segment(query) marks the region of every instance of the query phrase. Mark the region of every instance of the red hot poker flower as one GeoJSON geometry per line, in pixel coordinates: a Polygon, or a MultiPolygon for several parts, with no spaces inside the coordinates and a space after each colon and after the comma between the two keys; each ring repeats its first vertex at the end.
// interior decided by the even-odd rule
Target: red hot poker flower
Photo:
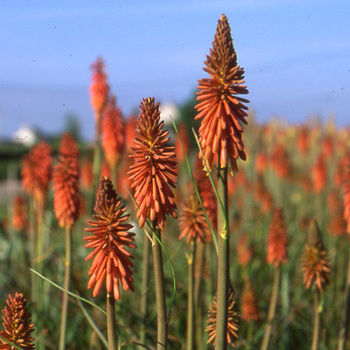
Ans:
{"type": "Polygon", "coordinates": [[[125,206],[121,204],[121,200],[117,195],[115,190],[111,182],[108,178],[102,178],[100,183],[94,210],[96,214],[92,217],[96,220],[91,220],[86,223],[93,227],[84,229],[85,231],[94,234],[83,238],[88,242],[85,247],[95,249],[86,257],[85,261],[94,258],[89,272],[90,278],[88,284],[88,289],[94,287],[93,292],[94,297],[99,294],[105,282],[108,293],[113,293],[115,299],[119,300],[121,296],[119,285],[119,280],[124,290],[130,290],[134,291],[132,272],[133,262],[132,264],[133,255],[125,247],[136,248],[133,243],[134,239],[134,234],[129,231],[133,226],[125,222],[129,219],[129,214],[125,214],[126,210],[125,206]]]}
{"type": "Polygon", "coordinates": [[[90,91],[91,105],[95,113],[95,116],[99,116],[103,109],[107,101],[109,91],[109,87],[107,81],[107,77],[104,71],[104,63],[102,58],[98,58],[91,68],[92,68],[93,74],[91,80],[90,91]]]}
{"type": "Polygon", "coordinates": [[[79,162],[79,153],[78,148],[73,138],[70,134],[66,133],[62,135],[59,153],[59,163],[54,167],[53,174],[54,208],[55,214],[61,227],[71,228],[78,219],[80,213],[81,195],[80,197],[79,182],[80,169],[79,162]]]}
{"type": "Polygon", "coordinates": [[[37,204],[39,211],[43,210],[45,203],[49,184],[51,177],[52,158],[51,155],[51,146],[46,143],[47,142],[42,141],[38,145],[34,146],[28,155],[23,158],[22,163],[22,168],[21,172],[22,178],[22,185],[24,190],[29,194],[33,195],[34,199],[37,204]]]}
{"type": "Polygon", "coordinates": [[[120,109],[116,105],[116,100],[113,95],[109,100],[104,111],[103,116],[101,127],[102,137],[102,145],[106,159],[110,166],[112,168],[117,165],[122,155],[124,148],[124,126],[122,114],[120,109]]]}
{"type": "Polygon", "coordinates": [[[246,124],[247,108],[244,104],[250,101],[238,96],[249,93],[244,84],[244,71],[242,67],[237,66],[237,56],[233,44],[230,27],[226,16],[223,14],[219,20],[212,48],[205,62],[206,68],[203,69],[210,75],[210,78],[200,79],[198,83],[197,101],[199,102],[196,106],[198,113],[195,119],[199,119],[203,118],[199,130],[199,139],[204,155],[205,160],[209,168],[211,167],[215,157],[219,156],[220,164],[218,165],[222,168],[227,166],[229,161],[233,172],[238,171],[237,164],[238,157],[245,161],[246,157],[242,135],[243,131],[241,123],[246,124]]]}
{"type": "Polygon", "coordinates": [[[267,247],[267,262],[274,265],[277,267],[282,263],[287,262],[287,257],[288,237],[287,230],[283,213],[282,209],[280,208],[274,210],[272,219],[269,231],[267,247]]]}
{"type": "Polygon", "coordinates": [[[185,203],[183,207],[179,216],[179,220],[180,234],[179,239],[187,237],[187,243],[190,243],[191,241],[204,242],[206,238],[210,235],[209,228],[204,214],[201,206],[198,199],[195,195],[191,195],[185,203]]]}
{"type": "Polygon", "coordinates": [[[303,255],[302,262],[303,280],[307,290],[313,283],[321,291],[329,282],[330,265],[327,251],[323,244],[321,233],[317,224],[316,220],[312,220],[310,224],[307,242],[305,246],[304,257],[303,255]]]}
{"type": "Polygon", "coordinates": [[[25,197],[21,195],[17,195],[13,200],[13,210],[12,221],[12,225],[15,229],[19,231],[22,231],[28,226],[27,209],[25,197]]]}
{"type": "Polygon", "coordinates": [[[138,207],[136,216],[139,220],[140,227],[142,227],[148,218],[156,222],[159,227],[163,229],[166,215],[170,214],[175,218],[177,217],[175,200],[171,187],[175,188],[176,184],[176,165],[174,147],[168,145],[169,138],[168,136],[169,132],[163,130],[164,121],[160,122],[160,118],[159,103],[155,104],[154,98],[146,98],[141,102],[140,107],[141,111],[138,122],[134,144],[132,148],[133,154],[129,156],[134,159],[134,165],[130,166],[129,178],[132,183],[131,187],[135,189],[134,196],[138,207]]]}
{"type": "MultiPolygon", "coordinates": [[[[9,298],[6,302],[7,304],[2,311],[3,327],[5,331],[0,331],[1,336],[23,349],[30,350],[35,349],[34,340],[31,336],[31,334],[34,330],[34,324],[31,323],[31,315],[27,308],[27,302],[22,293],[18,293],[16,292],[14,298],[10,293],[9,298]]],[[[15,350],[15,348],[4,341],[5,340],[0,339],[0,349],[15,350]]]]}

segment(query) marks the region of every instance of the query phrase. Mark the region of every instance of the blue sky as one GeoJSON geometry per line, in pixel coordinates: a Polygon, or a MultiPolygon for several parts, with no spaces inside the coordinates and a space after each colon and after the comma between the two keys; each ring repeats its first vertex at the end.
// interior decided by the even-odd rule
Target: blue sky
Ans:
{"type": "Polygon", "coordinates": [[[348,124],[350,93],[350,1],[333,0],[329,1],[269,0],[188,1],[184,0],[166,1],[92,1],[88,0],[32,1],[3,0],[1,4],[0,21],[0,61],[2,66],[0,78],[0,137],[11,135],[21,124],[32,123],[49,133],[62,131],[66,114],[75,113],[81,122],[83,135],[88,139],[93,136],[93,119],[89,101],[88,89],[91,74],[90,66],[97,56],[102,56],[105,60],[111,88],[126,115],[130,113],[143,97],[153,96],[162,102],[172,101],[182,103],[189,98],[195,89],[198,79],[207,76],[202,67],[212,42],[220,14],[225,13],[229,19],[239,64],[245,68],[251,108],[255,109],[258,120],[265,122],[272,114],[298,123],[316,113],[325,118],[335,112],[339,125],[348,124]]]}

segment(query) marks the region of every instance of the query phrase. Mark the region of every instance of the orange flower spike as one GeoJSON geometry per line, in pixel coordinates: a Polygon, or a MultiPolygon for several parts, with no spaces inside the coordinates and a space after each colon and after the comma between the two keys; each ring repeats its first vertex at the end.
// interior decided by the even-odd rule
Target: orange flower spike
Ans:
{"type": "Polygon", "coordinates": [[[91,66],[93,73],[91,80],[90,89],[90,99],[91,105],[95,113],[95,117],[100,115],[102,111],[106,104],[109,91],[109,87],[107,81],[107,77],[104,71],[105,66],[102,58],[98,58],[95,63],[91,66]]]}
{"type": "Polygon", "coordinates": [[[241,299],[242,320],[247,321],[253,320],[254,321],[259,321],[260,317],[258,305],[258,298],[256,293],[254,289],[253,288],[252,283],[248,280],[244,283],[244,287],[241,299]]]}
{"type": "Polygon", "coordinates": [[[169,138],[168,136],[169,132],[163,130],[164,121],[160,122],[160,118],[159,103],[155,104],[154,98],[146,98],[141,102],[140,107],[141,111],[138,122],[134,144],[132,148],[133,154],[129,156],[134,159],[134,163],[130,168],[129,173],[129,178],[135,191],[134,194],[135,200],[138,207],[136,216],[139,221],[139,226],[143,227],[145,221],[149,218],[157,224],[160,228],[164,227],[166,215],[170,214],[175,218],[177,217],[175,200],[171,187],[175,188],[177,174],[174,147],[168,145],[169,138]]]}
{"type": "MultiPolygon", "coordinates": [[[[228,298],[228,307],[227,338],[227,343],[234,346],[234,342],[238,337],[238,333],[237,335],[238,329],[239,317],[237,311],[237,307],[235,299],[234,292],[231,286],[228,298]]],[[[215,346],[216,334],[216,326],[217,306],[217,302],[215,296],[208,314],[208,325],[206,331],[209,335],[208,343],[213,343],[215,346]]]]}
{"type": "Polygon", "coordinates": [[[343,193],[344,213],[344,219],[346,220],[347,224],[347,233],[350,234],[350,154],[346,157],[348,158],[346,164],[343,174],[343,193]]]}
{"type": "Polygon", "coordinates": [[[188,244],[192,241],[203,242],[205,241],[206,237],[210,236],[209,228],[205,217],[198,199],[195,195],[191,195],[185,203],[179,215],[179,220],[180,234],[179,239],[186,238],[188,244]]]}
{"type": "Polygon", "coordinates": [[[80,211],[81,198],[79,187],[80,168],[79,161],[79,150],[72,136],[68,133],[64,133],[62,136],[59,151],[59,163],[54,167],[53,174],[54,209],[55,214],[61,227],[70,228],[72,227],[79,217],[80,211]]]}
{"type": "MultiPolygon", "coordinates": [[[[179,135],[186,155],[189,153],[190,145],[190,143],[188,133],[185,124],[180,124],[178,128],[179,135]]],[[[184,162],[185,158],[184,153],[181,146],[179,139],[180,138],[176,138],[175,141],[175,151],[178,163],[184,162]]]]}
{"type": "Polygon", "coordinates": [[[212,48],[205,62],[206,68],[203,69],[210,75],[210,78],[200,79],[198,87],[197,98],[198,103],[195,107],[198,113],[194,119],[202,119],[199,131],[199,139],[205,159],[210,169],[215,157],[219,156],[220,162],[219,166],[223,168],[227,166],[229,161],[233,172],[237,172],[237,158],[246,159],[242,137],[243,130],[240,123],[246,124],[247,108],[244,103],[248,103],[249,101],[238,96],[249,93],[244,84],[244,69],[237,65],[237,56],[233,44],[230,27],[226,16],[223,14],[219,20],[212,48]]]}
{"type": "Polygon", "coordinates": [[[104,111],[103,116],[101,127],[102,137],[102,145],[106,159],[109,164],[111,168],[117,165],[122,155],[124,148],[124,126],[123,117],[120,109],[116,105],[116,100],[113,95],[109,100],[104,111]]]}
{"type": "Polygon", "coordinates": [[[320,193],[324,188],[326,184],[327,180],[327,171],[324,157],[321,153],[317,159],[312,169],[313,186],[316,193],[320,193]]]}
{"type": "Polygon", "coordinates": [[[134,290],[132,272],[133,262],[132,264],[133,255],[125,247],[136,248],[134,244],[134,233],[128,232],[134,227],[126,222],[130,215],[125,213],[126,209],[117,194],[110,180],[106,177],[101,179],[94,209],[95,213],[92,220],[86,222],[92,228],[85,228],[86,232],[92,233],[92,235],[83,238],[88,242],[85,247],[94,249],[86,258],[85,260],[93,259],[89,272],[90,278],[88,282],[88,289],[93,288],[93,296],[96,297],[100,292],[104,284],[106,284],[107,293],[113,293],[115,299],[119,300],[121,297],[119,282],[120,282],[124,290],[134,290]]]}
{"type": "MultiPolygon", "coordinates": [[[[34,342],[34,338],[31,337],[31,334],[34,330],[34,324],[31,323],[31,315],[27,308],[27,302],[22,293],[15,292],[14,298],[10,293],[9,298],[6,302],[7,304],[2,311],[3,326],[4,330],[0,331],[0,335],[4,338],[23,349],[30,350],[35,350],[34,342]]],[[[14,350],[15,348],[4,341],[5,340],[0,339],[0,349],[14,350]]]]}
{"type": "Polygon", "coordinates": [[[309,231],[307,241],[302,259],[303,280],[307,290],[311,285],[315,285],[319,290],[323,290],[325,286],[329,284],[330,265],[328,255],[328,253],[323,244],[322,236],[317,223],[316,220],[312,220],[309,227],[309,231]]]}
{"type": "Polygon", "coordinates": [[[24,157],[22,161],[22,167],[21,171],[22,179],[22,184],[24,191],[33,196],[40,210],[44,208],[46,196],[51,178],[52,165],[51,146],[42,140],[40,143],[33,147],[29,154],[24,157]]]}
{"type": "Polygon", "coordinates": [[[27,207],[25,197],[21,195],[17,195],[13,200],[13,210],[12,221],[12,225],[15,229],[19,231],[23,231],[27,226],[28,224],[27,211],[27,207]]]}
{"type": "Polygon", "coordinates": [[[267,262],[277,267],[282,263],[287,263],[288,236],[288,235],[284,217],[283,212],[281,208],[274,209],[272,220],[270,225],[267,246],[267,262]]]}

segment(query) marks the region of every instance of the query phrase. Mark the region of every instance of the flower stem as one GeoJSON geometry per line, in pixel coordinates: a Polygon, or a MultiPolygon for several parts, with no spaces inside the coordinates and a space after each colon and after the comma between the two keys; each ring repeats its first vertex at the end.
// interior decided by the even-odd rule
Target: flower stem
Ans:
{"type": "MultiPolygon", "coordinates": [[[[71,268],[72,246],[72,229],[66,227],[65,232],[65,270],[63,288],[68,291],[70,286],[71,272],[71,268]]],[[[59,350],[65,350],[66,338],[67,318],[68,304],[69,300],[68,299],[68,295],[65,291],[63,294],[62,303],[61,317],[60,332],[59,346],[59,350]]]]}
{"type": "Polygon", "coordinates": [[[271,297],[270,302],[268,314],[263,341],[261,346],[261,350],[267,350],[272,329],[272,322],[275,316],[276,307],[277,303],[278,292],[281,273],[281,269],[279,265],[275,270],[274,275],[273,288],[271,297]]]}
{"type": "Polygon", "coordinates": [[[350,241],[349,244],[349,254],[348,261],[347,276],[347,280],[345,292],[345,311],[343,325],[341,329],[339,339],[338,346],[338,350],[345,350],[348,336],[348,333],[350,321],[350,241]]]}
{"type": "Polygon", "coordinates": [[[109,293],[107,293],[107,336],[108,340],[109,350],[116,350],[119,348],[117,347],[118,341],[116,329],[115,312],[115,300],[113,294],[109,293]]]}
{"type": "Polygon", "coordinates": [[[200,304],[200,298],[202,283],[202,278],[204,263],[205,248],[206,244],[202,242],[201,241],[198,245],[198,249],[196,249],[195,259],[195,263],[198,268],[196,269],[197,271],[195,279],[194,290],[194,297],[195,307],[197,310],[200,304]]]}
{"type": "Polygon", "coordinates": [[[148,296],[149,280],[150,276],[149,271],[149,263],[150,243],[148,237],[144,234],[143,245],[143,252],[142,271],[141,294],[141,315],[143,323],[140,335],[140,342],[144,345],[146,338],[146,332],[145,332],[147,316],[147,306],[148,296]]]}
{"type": "Polygon", "coordinates": [[[194,301],[194,262],[196,251],[196,243],[194,240],[190,243],[187,261],[188,267],[188,284],[187,307],[187,331],[186,350],[190,350],[194,349],[194,338],[195,334],[194,333],[195,317],[194,312],[195,308],[194,301]]]}
{"type": "Polygon", "coordinates": [[[153,221],[153,243],[152,248],[154,265],[155,283],[156,296],[157,312],[157,350],[163,350],[167,349],[167,331],[168,325],[165,293],[162,254],[161,246],[159,242],[161,238],[160,233],[160,229],[155,227],[155,223],[153,221]]]}
{"type": "Polygon", "coordinates": [[[218,194],[222,202],[223,208],[218,204],[218,269],[217,292],[217,306],[216,329],[216,333],[215,350],[223,350],[227,348],[227,330],[228,308],[229,275],[229,239],[228,216],[228,203],[227,180],[227,167],[218,169],[218,194]]]}
{"type": "Polygon", "coordinates": [[[318,350],[319,346],[320,325],[320,313],[319,309],[320,295],[319,289],[315,287],[314,296],[314,323],[313,336],[311,350],[318,350]]]}

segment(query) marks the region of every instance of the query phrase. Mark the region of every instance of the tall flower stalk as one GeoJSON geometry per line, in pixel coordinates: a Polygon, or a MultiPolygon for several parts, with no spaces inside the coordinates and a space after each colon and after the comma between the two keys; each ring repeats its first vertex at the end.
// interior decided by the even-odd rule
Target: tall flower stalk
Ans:
{"type": "Polygon", "coordinates": [[[203,160],[209,169],[216,163],[217,169],[218,186],[217,190],[220,201],[218,208],[218,267],[217,298],[216,349],[225,349],[227,344],[227,319],[229,284],[229,240],[228,203],[227,181],[228,167],[230,163],[232,172],[238,172],[237,162],[239,158],[245,161],[246,157],[242,136],[243,131],[241,123],[246,124],[247,108],[244,103],[250,102],[238,95],[249,93],[244,84],[244,70],[237,65],[237,57],[233,44],[230,27],[226,16],[222,15],[219,20],[212,47],[205,63],[206,67],[204,69],[211,77],[199,80],[196,108],[198,112],[195,119],[202,119],[199,131],[199,140],[204,156],[203,160]]]}
{"type": "Polygon", "coordinates": [[[107,76],[105,72],[105,66],[102,58],[98,58],[95,63],[93,63],[91,67],[93,74],[91,79],[90,90],[90,99],[92,110],[93,108],[95,123],[94,151],[93,166],[93,181],[92,197],[91,202],[93,202],[96,191],[98,186],[98,182],[101,164],[101,126],[103,111],[106,105],[108,98],[109,90],[109,86],[107,80],[107,76]]]}
{"type": "Polygon", "coordinates": [[[325,287],[329,282],[330,265],[327,251],[324,246],[321,234],[316,220],[312,220],[310,224],[307,241],[305,247],[304,254],[302,258],[302,263],[303,279],[306,289],[313,287],[314,293],[314,325],[311,350],[317,350],[319,347],[320,323],[320,314],[322,310],[320,306],[321,300],[321,293],[325,287]]]}
{"type": "Polygon", "coordinates": [[[164,227],[167,214],[177,217],[174,195],[171,189],[176,186],[176,165],[174,147],[168,145],[169,140],[168,136],[169,132],[163,130],[164,121],[160,121],[159,103],[155,103],[154,98],[145,98],[140,104],[140,108],[141,112],[139,116],[134,143],[134,147],[131,148],[134,153],[129,156],[134,159],[134,164],[130,167],[129,176],[134,193],[137,210],[136,216],[139,221],[139,226],[143,227],[147,219],[151,220],[152,236],[152,247],[154,267],[157,311],[157,349],[167,349],[168,319],[166,305],[162,255],[161,238],[161,231],[164,227]]]}
{"type": "MultiPolygon", "coordinates": [[[[79,159],[79,153],[78,148],[73,138],[70,134],[66,133],[62,135],[59,153],[59,161],[53,170],[54,211],[59,222],[59,226],[65,229],[65,271],[63,288],[69,291],[71,277],[72,243],[72,229],[80,214],[80,206],[81,200],[79,186],[79,176],[80,172],[79,159]]],[[[68,295],[65,291],[63,294],[61,316],[59,350],[65,349],[66,343],[67,314],[68,310],[68,295]]]]}
{"type": "Polygon", "coordinates": [[[124,290],[130,290],[134,291],[132,272],[133,262],[132,264],[133,255],[125,247],[136,248],[133,243],[134,239],[134,234],[128,231],[134,227],[126,222],[129,218],[125,208],[115,190],[111,181],[107,178],[102,178],[99,185],[94,210],[96,214],[87,223],[90,227],[84,229],[93,235],[84,237],[87,242],[85,247],[94,249],[86,258],[86,260],[93,259],[89,272],[90,277],[88,283],[88,289],[93,288],[93,296],[96,297],[101,291],[104,285],[106,286],[107,308],[107,330],[109,349],[116,350],[118,341],[116,329],[115,310],[115,300],[121,299],[120,284],[124,290]]]}
{"type": "Polygon", "coordinates": [[[287,262],[288,236],[283,212],[281,208],[278,208],[274,210],[269,232],[267,246],[267,262],[275,267],[273,285],[272,293],[270,301],[265,331],[261,347],[261,350],[267,350],[272,329],[272,323],[275,317],[281,273],[281,264],[287,262]]]}
{"type": "Polygon", "coordinates": [[[210,234],[207,222],[198,199],[195,195],[191,195],[185,203],[179,216],[180,235],[178,239],[187,238],[187,253],[188,275],[187,315],[187,323],[186,348],[189,350],[195,348],[195,336],[194,332],[195,328],[195,294],[194,285],[195,287],[194,278],[194,265],[196,257],[196,243],[202,243],[205,241],[205,237],[210,234]]]}

